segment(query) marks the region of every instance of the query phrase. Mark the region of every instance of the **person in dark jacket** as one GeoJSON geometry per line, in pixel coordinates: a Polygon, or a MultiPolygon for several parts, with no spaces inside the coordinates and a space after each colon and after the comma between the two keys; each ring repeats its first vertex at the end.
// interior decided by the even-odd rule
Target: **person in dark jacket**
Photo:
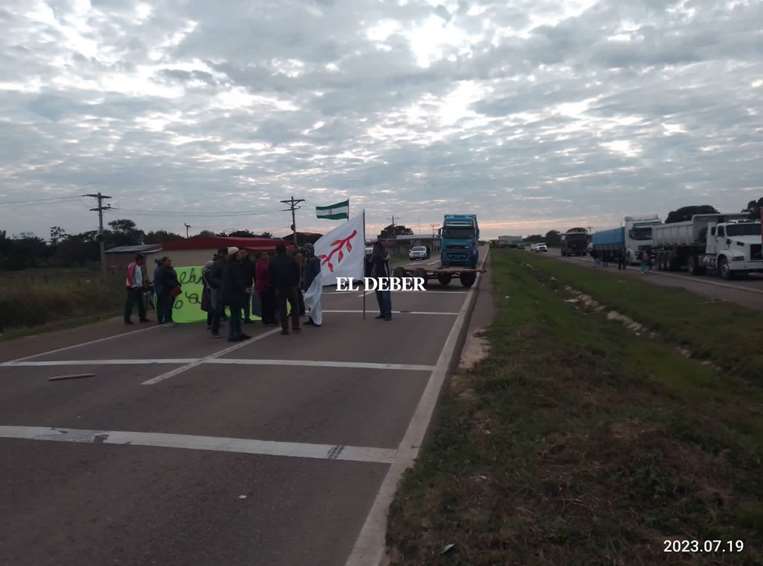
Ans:
{"type": "Polygon", "coordinates": [[[226,261],[227,253],[227,248],[223,254],[221,250],[215,255],[212,262],[203,268],[202,275],[205,288],[209,293],[208,318],[208,326],[213,336],[219,337],[219,332],[222,315],[224,311],[224,306],[222,298],[222,283],[223,269],[226,261]]]}
{"type": "Polygon", "coordinates": [[[279,243],[276,248],[276,255],[271,259],[270,266],[271,279],[280,313],[280,319],[282,330],[281,334],[289,335],[289,324],[287,314],[287,302],[292,310],[290,314],[292,330],[296,333],[300,332],[300,316],[299,303],[297,295],[300,278],[299,267],[293,256],[287,255],[285,244],[279,243]]]}
{"type": "Polygon", "coordinates": [[[176,271],[175,271],[170,258],[165,256],[161,261],[154,274],[154,285],[157,298],[157,318],[159,324],[173,323],[172,315],[172,311],[176,294],[180,287],[176,271]]]}
{"type": "Polygon", "coordinates": [[[241,325],[241,314],[247,294],[246,271],[243,263],[246,259],[247,252],[231,246],[228,250],[228,258],[223,268],[222,281],[222,292],[223,304],[230,308],[230,319],[228,325],[228,341],[236,342],[251,338],[242,332],[241,325]]]}
{"type": "MultiPolygon", "coordinates": [[[[382,243],[378,241],[374,245],[370,263],[371,277],[377,278],[387,278],[391,276],[390,265],[390,258],[382,243]]],[[[389,321],[392,317],[391,292],[388,290],[384,291],[376,290],[376,296],[379,308],[379,315],[375,318],[389,321]]]]}

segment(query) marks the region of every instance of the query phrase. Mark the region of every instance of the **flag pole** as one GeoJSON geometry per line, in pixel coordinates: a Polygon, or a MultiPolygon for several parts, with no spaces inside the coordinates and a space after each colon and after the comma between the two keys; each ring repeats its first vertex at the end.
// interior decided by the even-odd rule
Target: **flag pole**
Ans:
{"type": "MultiPolygon", "coordinates": [[[[366,222],[365,209],[363,209],[363,277],[365,282],[366,252],[366,222]]],[[[366,290],[364,285],[362,295],[362,317],[364,321],[366,318],[366,290]]]]}

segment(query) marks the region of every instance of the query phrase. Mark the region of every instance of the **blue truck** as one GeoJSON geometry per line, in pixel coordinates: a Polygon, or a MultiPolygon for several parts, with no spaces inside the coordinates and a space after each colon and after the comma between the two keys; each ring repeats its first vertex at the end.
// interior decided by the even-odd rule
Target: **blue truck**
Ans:
{"type": "Polygon", "coordinates": [[[620,227],[601,231],[594,232],[591,239],[592,248],[600,258],[607,261],[612,260],[616,260],[620,253],[625,253],[625,227],[620,227]]]}
{"type": "Polygon", "coordinates": [[[443,225],[441,229],[441,267],[460,266],[476,269],[479,258],[479,227],[476,215],[472,214],[449,214],[444,216],[443,225]]]}

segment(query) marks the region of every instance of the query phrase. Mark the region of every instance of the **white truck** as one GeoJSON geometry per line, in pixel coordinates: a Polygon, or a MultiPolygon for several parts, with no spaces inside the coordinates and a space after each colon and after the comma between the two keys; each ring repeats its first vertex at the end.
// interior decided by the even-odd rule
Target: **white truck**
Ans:
{"type": "Polygon", "coordinates": [[[651,215],[637,216],[626,216],[624,219],[624,244],[626,260],[629,264],[637,263],[642,251],[650,251],[653,246],[653,228],[661,224],[660,217],[656,214],[651,215]]]}
{"type": "Polygon", "coordinates": [[[688,221],[660,225],[652,228],[653,252],[658,270],[686,270],[695,275],[700,275],[710,271],[717,273],[725,279],[754,272],[763,272],[763,258],[761,254],[763,239],[760,221],[751,220],[747,214],[733,213],[695,215],[688,221]]]}

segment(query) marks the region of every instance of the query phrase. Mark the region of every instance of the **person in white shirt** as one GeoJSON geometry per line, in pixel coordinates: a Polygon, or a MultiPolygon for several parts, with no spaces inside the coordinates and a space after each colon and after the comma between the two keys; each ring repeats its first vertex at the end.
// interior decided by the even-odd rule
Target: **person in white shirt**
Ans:
{"type": "Polygon", "coordinates": [[[145,278],[144,273],[145,266],[143,255],[137,255],[134,261],[129,264],[127,270],[127,274],[125,282],[127,294],[124,313],[124,320],[125,324],[133,324],[131,317],[134,303],[137,305],[140,322],[149,322],[146,316],[145,305],[143,298],[143,291],[145,278]]]}

